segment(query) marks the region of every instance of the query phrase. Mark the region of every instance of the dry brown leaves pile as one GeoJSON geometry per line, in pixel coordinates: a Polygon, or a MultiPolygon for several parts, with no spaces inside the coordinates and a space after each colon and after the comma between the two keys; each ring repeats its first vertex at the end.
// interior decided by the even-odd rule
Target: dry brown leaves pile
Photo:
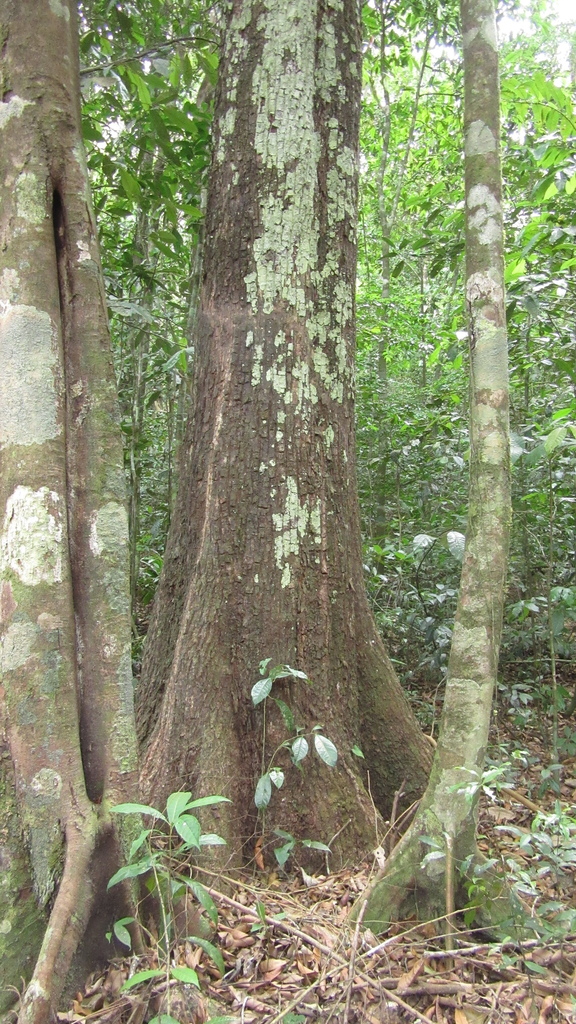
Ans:
{"type": "MultiPolygon", "coordinates": [[[[182,941],[173,952],[173,963],[196,969],[201,988],[155,979],[123,994],[122,983],[136,971],[159,966],[154,952],[114,964],[104,973],[91,978],[68,1012],[58,1015],[63,1024],[82,1021],[97,1024],[142,1024],[163,1013],[185,1024],[281,1024],[306,1024],[318,1021],[340,1024],[419,1022],[454,1024],[552,1024],[563,1021],[576,1023],[576,935],[555,942],[538,939],[521,944],[494,945],[480,942],[464,931],[457,933],[454,952],[444,949],[442,921],[422,926],[406,923],[379,937],[349,924],[349,912],[370,880],[371,867],[363,865],[359,870],[312,878],[304,873],[289,879],[261,871],[241,879],[202,877],[219,909],[218,925],[210,939],[222,952],[226,971],[223,976],[208,955],[192,941],[182,941]]],[[[534,811],[535,780],[526,775],[516,791],[504,792],[483,807],[481,826],[485,847],[499,848],[505,857],[515,856],[522,863],[517,841],[496,828],[506,823],[528,830],[534,811]]],[[[544,875],[540,883],[543,898],[556,898],[573,905],[572,878],[564,873],[559,880],[544,875]]],[[[571,803],[576,780],[567,778],[562,791],[563,801],[571,803]]],[[[542,809],[553,809],[554,796],[538,800],[542,809]]]]}

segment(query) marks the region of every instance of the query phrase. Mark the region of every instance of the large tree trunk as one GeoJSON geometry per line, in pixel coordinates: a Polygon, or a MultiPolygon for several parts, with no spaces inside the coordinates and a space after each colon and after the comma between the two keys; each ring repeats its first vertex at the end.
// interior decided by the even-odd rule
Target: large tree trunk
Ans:
{"type": "MultiPolygon", "coordinates": [[[[330,840],[337,832],[340,857],[356,857],[375,845],[374,814],[353,744],[363,747],[373,798],[383,812],[402,783],[410,800],[422,790],[428,764],[428,748],[403,696],[368,609],[363,583],[354,453],[354,294],[356,263],[357,146],[361,72],[361,45],[358,2],[238,0],[230,5],[225,31],[216,114],[216,137],[208,203],[203,283],[198,321],[193,409],[183,453],[181,484],[145,656],[138,705],[139,734],[147,744],[142,781],[148,800],[162,801],[170,790],[189,786],[196,793],[218,792],[232,798],[217,823],[237,861],[257,829],[254,790],[262,762],[262,710],[252,708],[250,694],[263,657],[306,671],[312,683],[285,680],[277,694],[293,709],[297,724],[309,730],[318,723],[338,748],[339,762],[334,770],[311,758],[301,775],[279,752],[275,762],[288,772],[284,788],[273,796],[266,818],[267,827],[281,827],[299,838],[330,840]]],[[[286,734],[275,707],[268,714],[264,764],[286,734]]]]}
{"type": "Polygon", "coordinates": [[[507,338],[506,330],[499,138],[498,52],[493,0],[461,0],[465,82],[466,290],[470,345],[471,443],[469,511],[465,551],[440,735],[428,786],[416,816],[368,898],[363,922],[380,931],[392,920],[415,913],[422,919],[449,913],[468,899],[466,882],[476,883],[479,903],[478,920],[495,923],[509,917],[513,907],[501,878],[474,870],[483,862],[476,845],[477,810],[498,664],[510,526],[510,489],[507,338]]]}
{"type": "Polygon", "coordinates": [[[86,961],[105,948],[105,932],[118,913],[118,895],[106,897],[106,883],[119,861],[121,840],[111,823],[107,808],[136,790],[136,751],[132,701],[126,517],[121,445],[98,248],[81,139],[75,5],[67,0],[0,0],[1,75],[0,132],[0,661],[2,685],[0,692],[0,959],[3,987],[0,1012],[15,999],[10,988],[33,976],[21,1008],[21,1022],[50,1020],[89,921],[86,961]]]}

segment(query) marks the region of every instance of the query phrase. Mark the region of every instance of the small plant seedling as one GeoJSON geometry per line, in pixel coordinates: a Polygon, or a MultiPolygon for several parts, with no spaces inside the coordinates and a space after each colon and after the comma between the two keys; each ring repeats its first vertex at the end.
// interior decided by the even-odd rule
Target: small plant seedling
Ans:
{"type": "MultiPolygon", "coordinates": [[[[126,864],[113,875],[108,884],[108,889],[125,880],[147,875],[145,885],[157,900],[160,912],[161,924],[158,946],[159,968],[137,972],[124,983],[123,992],[151,978],[163,977],[198,986],[197,973],[191,968],[170,965],[170,949],[175,936],[175,904],[189,892],[198,902],[215,928],[217,921],[217,909],[209,893],[205,887],[182,870],[191,853],[198,852],[205,846],[224,845],[225,841],[216,834],[202,832],[198,818],[191,811],[229,801],[224,796],[211,796],[193,799],[191,792],[175,792],[168,797],[164,812],[147,805],[136,803],[119,804],[111,808],[111,813],[150,818],[161,824],[141,829],[131,845],[126,864]]],[[[189,941],[196,943],[210,956],[221,973],[225,973],[223,958],[218,949],[205,939],[190,935],[189,941]]],[[[131,938],[127,927],[135,918],[122,918],[113,925],[113,933],[120,942],[130,948],[131,938]]],[[[155,1019],[157,1024],[168,1024],[169,1015],[164,1014],[155,1019]]]]}
{"type": "MultiPolygon", "coordinates": [[[[259,669],[262,677],[253,685],[251,693],[253,706],[263,705],[262,772],[256,786],[254,801],[258,810],[264,810],[270,802],[273,787],[279,789],[283,786],[285,779],[284,771],[273,764],[281,749],[287,749],[293,764],[299,767],[310,751],[310,743],[304,734],[304,729],[296,725],[294,715],[288,704],[277,696],[270,696],[275,681],[292,677],[311,683],[306,673],[286,665],[279,665],[267,672],[270,659],[265,659],[260,664],[259,669]],[[279,709],[284,723],[290,735],[276,748],[266,767],[265,762],[266,727],[266,701],[272,699],[279,709]]],[[[335,744],[322,733],[322,726],[316,724],[310,732],[310,738],[317,754],[324,763],[331,767],[337,763],[338,753],[335,744]]]]}

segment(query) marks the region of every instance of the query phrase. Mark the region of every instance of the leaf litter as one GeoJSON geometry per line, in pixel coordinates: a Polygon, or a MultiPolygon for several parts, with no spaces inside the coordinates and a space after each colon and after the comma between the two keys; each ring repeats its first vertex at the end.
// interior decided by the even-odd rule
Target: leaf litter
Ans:
{"type": "MultiPolygon", "coordinates": [[[[125,981],[137,971],[158,968],[157,951],[112,962],[106,971],[91,976],[68,1010],[57,1015],[62,1024],[93,1021],[102,1024],[144,1024],[156,1017],[156,1024],[312,1024],[317,1021],[338,1024],[401,1024],[408,1021],[441,1024],[576,1024],[576,932],[556,938],[552,931],[524,942],[489,943],[462,926],[454,935],[454,950],[445,950],[443,922],[393,924],[382,937],[350,924],[348,916],[378,868],[378,861],[329,875],[283,874],[263,869],[262,843],[256,842],[254,871],[234,878],[196,869],[218,907],[218,922],[207,940],[183,939],[172,951],[172,964],[195,969],[201,989],[168,978],[155,978],[127,992],[120,992],[125,981]],[[218,948],[220,957],[210,954],[210,946],[218,948]]],[[[572,801],[576,784],[576,757],[563,767],[566,779],[555,793],[538,794],[541,760],[535,757],[512,789],[505,787],[482,801],[479,833],[481,847],[523,871],[533,855],[529,840],[524,850],[518,836],[529,836],[535,807],[547,814],[558,808],[558,797],[575,814],[572,801]]],[[[573,867],[564,863],[561,871],[532,872],[532,902],[558,908],[575,907],[573,867]]]]}

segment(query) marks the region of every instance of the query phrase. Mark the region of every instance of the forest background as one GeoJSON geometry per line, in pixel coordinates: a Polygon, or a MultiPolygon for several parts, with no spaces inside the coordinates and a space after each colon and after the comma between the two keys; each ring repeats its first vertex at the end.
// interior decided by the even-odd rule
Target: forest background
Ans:
{"type": "MultiPolygon", "coordinates": [[[[468,446],[466,313],[463,303],[464,210],[462,168],[462,70],[458,47],[458,18],[453,6],[386,6],[382,1],[362,7],[365,36],[358,283],[357,437],[367,585],[381,630],[422,723],[433,732],[442,695],[466,527],[468,446]]],[[[90,4],[81,7],[83,121],[109,301],[130,502],[131,611],[136,675],[178,484],[178,461],[194,371],[194,338],[202,259],[203,226],[211,134],[211,102],[217,74],[217,17],[210,7],[154,4],[90,4]]],[[[558,791],[561,758],[575,753],[576,735],[566,723],[573,708],[572,639],[576,605],[573,571],[574,361],[571,197],[576,188],[573,143],[574,50],[568,33],[544,7],[509,6],[501,12],[503,153],[506,199],[508,322],[511,364],[515,522],[497,719],[525,728],[538,723],[544,745],[540,788],[558,791]]],[[[501,775],[530,756],[503,725],[493,755],[501,775]]]]}
{"type": "MultiPolygon", "coordinates": [[[[467,343],[463,289],[462,73],[455,6],[372,4],[362,8],[366,38],[362,121],[358,282],[357,444],[367,586],[384,635],[421,721],[428,726],[440,703],[458,585],[467,509],[467,343]],[[428,699],[430,688],[437,690],[433,708],[428,699]]],[[[86,9],[82,40],[84,127],[107,285],[129,483],[134,655],[136,672],[176,491],[178,446],[183,433],[194,354],[192,341],[200,271],[203,211],[210,147],[210,98],[218,70],[211,12],[202,5],[93,5],[86,9]]],[[[524,725],[536,715],[570,705],[576,590],[574,584],[574,409],[576,378],[574,320],[574,90],[576,59],[570,30],[546,4],[500,5],[503,172],[505,189],[507,309],[512,388],[513,538],[502,657],[501,713],[524,725]]],[[[566,727],[559,748],[572,751],[576,740],[566,727]]]]}

